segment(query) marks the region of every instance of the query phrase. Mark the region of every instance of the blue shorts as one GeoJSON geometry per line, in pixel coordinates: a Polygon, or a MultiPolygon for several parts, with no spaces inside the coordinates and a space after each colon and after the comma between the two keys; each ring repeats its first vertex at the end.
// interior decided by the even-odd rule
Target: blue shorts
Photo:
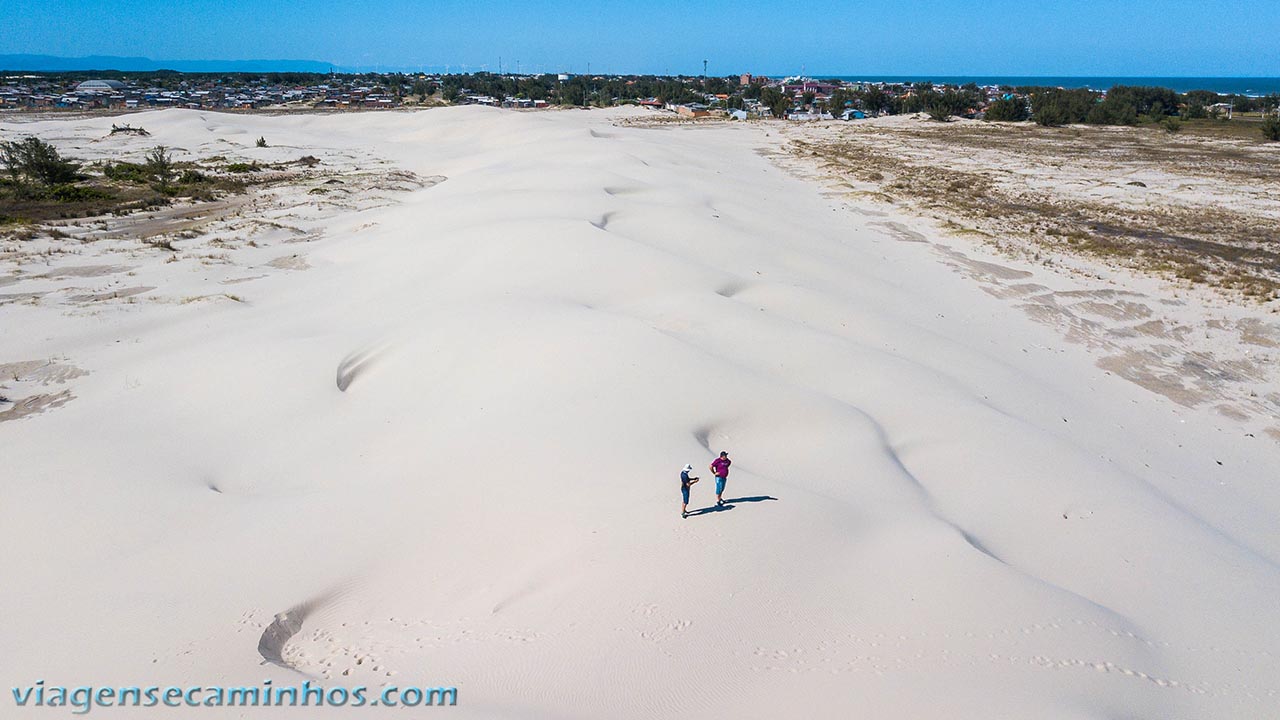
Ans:
{"type": "Polygon", "coordinates": [[[727,477],[716,476],[716,494],[720,495],[723,493],[727,477]]]}
{"type": "Polygon", "coordinates": [[[684,504],[688,504],[690,497],[690,491],[689,487],[682,487],[681,491],[684,504]]]}

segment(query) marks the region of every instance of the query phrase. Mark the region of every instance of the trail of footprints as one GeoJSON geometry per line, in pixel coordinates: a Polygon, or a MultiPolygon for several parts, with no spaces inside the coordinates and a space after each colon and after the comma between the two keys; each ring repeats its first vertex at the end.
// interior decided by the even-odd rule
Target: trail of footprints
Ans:
{"type": "Polygon", "coordinates": [[[461,618],[450,623],[443,623],[390,617],[384,620],[342,623],[331,629],[320,627],[299,632],[285,647],[282,655],[287,663],[304,673],[313,673],[327,680],[347,678],[354,675],[392,678],[398,674],[397,661],[406,655],[416,655],[425,650],[493,640],[515,643],[530,643],[540,638],[539,632],[516,628],[496,628],[483,631],[473,630],[469,619],[461,618]]]}
{"type": "MultiPolygon", "coordinates": [[[[880,676],[895,671],[910,670],[917,660],[956,665],[971,665],[981,652],[931,647],[925,642],[931,636],[924,631],[907,635],[887,635],[882,632],[869,637],[851,633],[842,638],[824,640],[811,648],[772,648],[757,646],[751,652],[753,672],[784,672],[794,674],[816,672],[834,674],[867,672],[880,676]],[[852,659],[847,659],[852,648],[859,649],[852,659]]],[[[985,655],[989,662],[1013,667],[1022,666],[1052,670],[1080,670],[1117,675],[1144,681],[1156,686],[1207,696],[1238,696],[1251,700],[1280,697],[1280,689],[1273,687],[1253,687],[1246,683],[1218,684],[1186,681],[1156,676],[1138,669],[1099,659],[1065,658],[1036,654],[1009,654],[990,652],[985,655]]],[[[1047,622],[983,633],[944,633],[934,636],[944,641],[958,640],[998,642],[1002,639],[1083,628],[1134,641],[1152,648],[1174,648],[1170,643],[1150,640],[1128,631],[1111,628],[1092,620],[1076,619],[1055,619],[1047,622]]],[[[1229,655],[1222,661],[1273,660],[1276,655],[1266,650],[1254,652],[1240,649],[1211,647],[1182,647],[1185,652],[1229,655]]]]}
{"type": "MultiPolygon", "coordinates": [[[[989,663],[1010,667],[1027,667],[1055,671],[1080,671],[1112,674],[1200,696],[1236,696],[1251,700],[1280,697],[1280,688],[1251,686],[1245,683],[1218,684],[1161,677],[1135,668],[1096,658],[1055,657],[1043,654],[1011,654],[956,648],[956,644],[991,644],[1032,635],[1082,631],[1101,633],[1156,649],[1175,649],[1169,642],[1150,640],[1130,631],[1109,627],[1094,620],[1057,618],[1044,622],[986,632],[886,634],[862,635],[855,633],[826,639],[811,647],[753,647],[747,658],[753,672],[818,673],[869,673],[879,676],[912,669],[919,661],[965,667],[984,657],[989,663]]],[[[443,623],[390,617],[385,620],[342,623],[332,630],[320,627],[300,632],[284,649],[283,658],[299,671],[331,680],[357,675],[390,678],[397,676],[395,657],[432,649],[493,640],[523,644],[539,640],[542,635],[529,629],[499,628],[476,632],[469,617],[443,623]],[[362,640],[352,643],[351,636],[363,636],[362,640]],[[389,639],[375,641],[370,635],[389,639]]],[[[664,655],[673,656],[664,646],[694,625],[691,620],[676,618],[647,626],[638,632],[639,637],[655,644],[664,655]]],[[[1260,661],[1273,662],[1278,655],[1270,651],[1209,646],[1180,648],[1187,653],[1208,653],[1221,656],[1221,662],[1260,661]]],[[[271,616],[263,611],[246,611],[237,622],[236,632],[259,632],[271,616]]],[[[634,606],[632,614],[655,621],[661,610],[651,603],[634,606]]]]}

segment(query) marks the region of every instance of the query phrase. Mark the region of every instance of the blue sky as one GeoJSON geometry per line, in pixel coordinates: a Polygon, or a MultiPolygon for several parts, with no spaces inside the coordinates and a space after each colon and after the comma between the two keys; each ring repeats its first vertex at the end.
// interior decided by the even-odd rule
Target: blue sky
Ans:
{"type": "Polygon", "coordinates": [[[613,72],[700,73],[704,57],[712,74],[816,74],[1280,76],[1280,0],[1057,0],[806,2],[677,2],[670,0],[579,2],[412,2],[405,0],[220,0],[58,0],[0,0],[0,54],[27,53],[76,57],[90,55],[142,56],[157,59],[305,59],[372,68],[448,68],[458,71],[514,67],[534,71],[613,72]]]}

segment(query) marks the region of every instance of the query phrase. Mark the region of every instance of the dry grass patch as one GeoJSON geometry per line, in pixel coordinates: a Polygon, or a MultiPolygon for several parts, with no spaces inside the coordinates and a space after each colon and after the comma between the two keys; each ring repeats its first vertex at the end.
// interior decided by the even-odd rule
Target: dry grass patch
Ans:
{"type": "Polygon", "coordinates": [[[819,165],[840,179],[857,181],[855,194],[908,204],[936,215],[951,232],[984,236],[1003,249],[1027,254],[1076,253],[1184,281],[1207,285],[1256,301],[1280,299],[1280,174],[1276,153],[1264,143],[1243,137],[1240,125],[1210,120],[1186,122],[1182,133],[1171,134],[1156,126],[1043,128],[1027,124],[987,124],[981,123],[869,125],[806,132],[788,146],[793,156],[819,165]]]}

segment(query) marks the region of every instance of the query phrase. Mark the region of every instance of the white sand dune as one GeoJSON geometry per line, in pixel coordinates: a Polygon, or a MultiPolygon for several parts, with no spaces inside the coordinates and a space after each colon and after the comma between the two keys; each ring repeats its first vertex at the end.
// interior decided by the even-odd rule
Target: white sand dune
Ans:
{"type": "MultiPolygon", "coordinates": [[[[135,276],[61,279],[100,293],[109,283],[152,288],[133,301],[70,305],[28,266],[3,292],[50,291],[37,302],[0,304],[0,364],[49,359],[79,371],[42,391],[71,393],[61,404],[0,425],[1,675],[6,685],[281,684],[316,678],[335,684],[457,685],[459,717],[1243,718],[1268,716],[1280,705],[1280,484],[1280,448],[1208,410],[1190,410],[1095,367],[1095,357],[942,263],[928,243],[913,242],[769,163],[767,127],[614,127],[619,112],[526,113],[461,108],[417,113],[268,117],[172,111],[133,116],[153,137],[119,142],[281,161],[307,152],[355,170],[401,169],[448,180],[321,218],[298,208],[286,222],[320,240],[232,252],[227,264],[167,263],[159,251],[96,258],[93,244],[53,266],[132,266],[135,276]],[[713,504],[707,464],[723,448],[734,457],[726,509],[679,518],[678,468],[689,461],[703,473],[691,506],[713,504]],[[147,300],[227,291],[220,280],[246,276],[233,291],[243,302],[151,302],[147,300]],[[300,271],[263,265],[288,252],[305,256],[300,271]],[[277,614],[306,606],[285,623],[262,636],[277,614]]],[[[107,118],[3,126],[51,138],[72,155],[106,154],[107,118]]],[[[331,717],[343,711],[238,708],[234,717],[331,717]]],[[[1075,282],[1020,267],[1063,290],[1075,282]]],[[[942,243],[911,218],[889,218],[942,243]]]]}

